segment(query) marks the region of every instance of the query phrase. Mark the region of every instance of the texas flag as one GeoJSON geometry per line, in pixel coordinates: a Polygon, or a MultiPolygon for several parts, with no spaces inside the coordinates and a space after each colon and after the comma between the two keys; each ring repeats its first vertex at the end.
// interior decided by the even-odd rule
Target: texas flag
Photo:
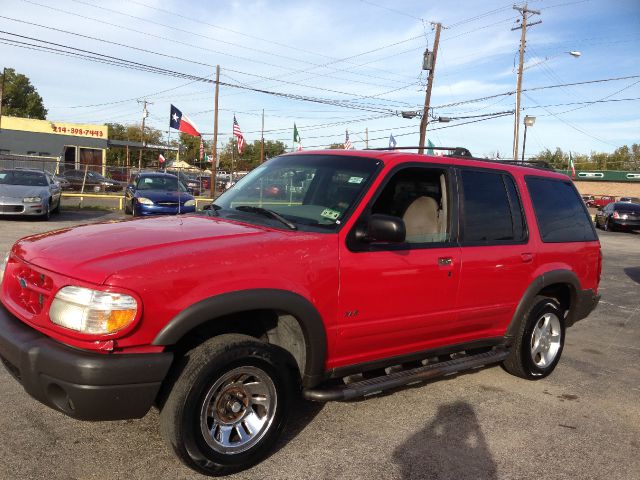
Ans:
{"type": "Polygon", "coordinates": [[[170,122],[170,127],[183,132],[190,135],[194,136],[199,137],[201,136],[195,123],[191,120],[178,109],[175,106],[171,105],[170,122]]]}

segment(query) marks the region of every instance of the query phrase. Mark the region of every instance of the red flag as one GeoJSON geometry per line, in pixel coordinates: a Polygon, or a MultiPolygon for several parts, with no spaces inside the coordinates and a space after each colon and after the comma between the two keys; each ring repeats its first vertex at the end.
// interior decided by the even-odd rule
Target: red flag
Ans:
{"type": "Polygon", "coordinates": [[[201,136],[195,123],[191,120],[178,109],[175,106],[171,105],[170,123],[170,127],[178,130],[193,136],[201,136]]]}
{"type": "Polygon", "coordinates": [[[159,154],[158,161],[160,163],[164,163],[165,161],[165,157],[161,154],[159,154]]]}
{"type": "Polygon", "coordinates": [[[200,157],[200,161],[202,162],[204,158],[204,145],[202,137],[201,136],[200,151],[199,153],[200,157]]]}

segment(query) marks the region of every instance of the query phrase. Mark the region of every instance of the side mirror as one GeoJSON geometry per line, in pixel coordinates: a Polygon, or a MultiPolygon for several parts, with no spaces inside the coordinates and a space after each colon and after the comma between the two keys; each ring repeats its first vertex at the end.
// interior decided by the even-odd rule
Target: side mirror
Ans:
{"type": "Polygon", "coordinates": [[[406,233],[406,228],[403,220],[398,217],[380,214],[372,214],[367,223],[357,228],[355,233],[357,241],[368,243],[401,243],[405,241],[406,233]]]}
{"type": "Polygon", "coordinates": [[[214,208],[212,208],[212,204],[207,204],[203,206],[202,210],[205,211],[210,211],[214,208]]]}

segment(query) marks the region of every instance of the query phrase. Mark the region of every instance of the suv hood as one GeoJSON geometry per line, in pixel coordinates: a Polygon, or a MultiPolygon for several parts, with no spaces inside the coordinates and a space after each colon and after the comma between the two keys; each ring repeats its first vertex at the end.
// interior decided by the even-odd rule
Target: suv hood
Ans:
{"type": "Polygon", "coordinates": [[[210,217],[187,216],[181,217],[166,217],[118,221],[88,225],[54,231],[23,238],[14,245],[13,252],[28,262],[53,272],[96,284],[103,284],[109,276],[122,270],[165,258],[169,264],[176,256],[194,254],[204,249],[210,254],[215,250],[223,249],[241,238],[251,243],[266,235],[287,235],[275,230],[230,222],[210,217]]]}

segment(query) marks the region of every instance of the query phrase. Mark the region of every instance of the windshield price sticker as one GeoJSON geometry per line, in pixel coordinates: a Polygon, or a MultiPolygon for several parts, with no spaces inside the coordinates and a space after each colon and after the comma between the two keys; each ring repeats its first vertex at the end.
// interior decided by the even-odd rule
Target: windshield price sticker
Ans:
{"type": "Polygon", "coordinates": [[[329,208],[325,208],[321,213],[321,216],[328,219],[335,220],[340,216],[340,212],[329,208]]]}
{"type": "Polygon", "coordinates": [[[348,183],[353,184],[358,184],[362,183],[363,179],[363,177],[361,177],[353,176],[349,178],[348,183]]]}

